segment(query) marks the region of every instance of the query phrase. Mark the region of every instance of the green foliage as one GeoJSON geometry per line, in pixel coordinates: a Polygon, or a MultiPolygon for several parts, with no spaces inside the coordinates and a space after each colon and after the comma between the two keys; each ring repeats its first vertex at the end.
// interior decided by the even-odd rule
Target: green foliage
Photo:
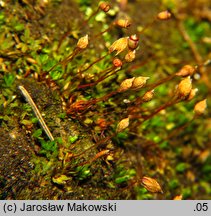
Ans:
{"type": "Polygon", "coordinates": [[[117,138],[122,139],[124,140],[128,138],[128,134],[125,132],[121,132],[117,134],[117,138]]]}
{"type": "Polygon", "coordinates": [[[2,25],[3,25],[5,21],[5,16],[3,12],[1,10],[0,15],[0,28],[1,26],[2,25]]]}
{"type": "Polygon", "coordinates": [[[164,141],[159,145],[161,149],[167,149],[169,146],[169,142],[168,141],[164,141]]]}
{"type": "Polygon", "coordinates": [[[125,131],[118,133],[116,137],[113,138],[114,142],[119,145],[123,145],[125,140],[127,140],[129,136],[128,133],[127,128],[125,131]]]}
{"type": "Polygon", "coordinates": [[[40,140],[41,144],[41,148],[42,147],[40,151],[38,152],[43,155],[44,155],[49,159],[53,157],[54,158],[58,156],[58,146],[56,142],[57,141],[48,141],[40,140]]]}
{"type": "Polygon", "coordinates": [[[82,7],[86,6],[90,6],[92,1],[90,0],[77,0],[81,6],[82,7]]]}
{"type": "Polygon", "coordinates": [[[66,115],[66,113],[59,113],[58,116],[59,118],[64,119],[65,119],[66,115]]]}
{"type": "Polygon", "coordinates": [[[10,49],[14,46],[15,43],[12,39],[12,35],[6,35],[5,31],[4,34],[3,32],[1,36],[0,34],[0,43],[1,41],[0,46],[1,50],[6,51],[10,49]]]}
{"type": "Polygon", "coordinates": [[[211,195],[210,181],[210,179],[207,181],[202,181],[200,182],[200,186],[203,187],[206,193],[211,195]]]}
{"type": "Polygon", "coordinates": [[[55,184],[62,185],[66,184],[66,181],[70,180],[72,178],[65,176],[67,175],[59,175],[61,176],[53,177],[52,180],[55,184]]]}
{"type": "Polygon", "coordinates": [[[188,168],[188,164],[184,163],[180,162],[182,163],[179,163],[176,167],[176,171],[180,173],[182,173],[188,168]]]}
{"type": "Polygon", "coordinates": [[[145,188],[141,187],[135,187],[135,189],[137,193],[137,195],[136,199],[139,200],[149,200],[153,199],[153,195],[148,192],[145,188]]]}
{"type": "Polygon", "coordinates": [[[64,72],[61,67],[62,66],[59,66],[57,67],[53,70],[50,72],[50,76],[51,76],[53,80],[58,80],[62,78],[64,72]]]}
{"type": "Polygon", "coordinates": [[[92,174],[90,169],[90,165],[86,165],[82,166],[78,166],[76,169],[76,178],[79,180],[84,180],[91,176],[92,174]]]}
{"type": "Polygon", "coordinates": [[[24,24],[20,23],[16,23],[14,26],[14,29],[18,32],[19,32],[23,31],[25,27],[24,28],[24,24]]]}
{"type": "Polygon", "coordinates": [[[36,175],[42,175],[40,176],[44,175],[43,176],[47,174],[53,167],[53,161],[46,161],[46,160],[42,158],[36,159],[35,158],[31,161],[34,163],[35,167],[33,171],[35,174],[36,175]]]}
{"type": "Polygon", "coordinates": [[[177,188],[178,186],[179,188],[179,181],[176,179],[172,179],[171,182],[170,180],[168,184],[170,189],[173,190],[177,188]]]}
{"type": "Polygon", "coordinates": [[[184,188],[182,191],[182,195],[184,200],[189,198],[191,196],[192,192],[190,187],[186,187],[188,188],[184,188]]]}
{"type": "Polygon", "coordinates": [[[32,135],[34,137],[38,139],[43,139],[41,137],[42,133],[42,129],[38,129],[35,131],[34,132],[32,135]]]}
{"type": "Polygon", "coordinates": [[[28,120],[25,119],[20,122],[24,125],[31,125],[32,122],[28,120]]]}
{"type": "Polygon", "coordinates": [[[125,168],[121,166],[119,168],[118,166],[117,172],[114,177],[115,179],[115,183],[118,184],[124,183],[131,179],[136,175],[136,171],[133,169],[125,170],[125,168]]]}
{"type": "Polygon", "coordinates": [[[75,143],[78,139],[79,138],[76,134],[75,136],[69,136],[68,140],[71,144],[75,143]]]}
{"type": "Polygon", "coordinates": [[[187,28],[188,33],[193,41],[196,42],[198,42],[205,34],[210,28],[210,26],[208,22],[204,21],[200,22],[200,23],[196,21],[193,17],[189,17],[191,18],[186,19],[185,24],[186,30],[187,28]]]}
{"type": "Polygon", "coordinates": [[[6,87],[11,87],[13,84],[15,80],[15,75],[11,73],[9,74],[4,75],[4,80],[6,87]]]}
{"type": "Polygon", "coordinates": [[[204,179],[205,180],[209,182],[211,182],[211,163],[209,162],[208,162],[203,166],[202,171],[204,179]]]}
{"type": "Polygon", "coordinates": [[[31,120],[32,123],[38,123],[38,119],[36,117],[32,117],[31,120]]]}

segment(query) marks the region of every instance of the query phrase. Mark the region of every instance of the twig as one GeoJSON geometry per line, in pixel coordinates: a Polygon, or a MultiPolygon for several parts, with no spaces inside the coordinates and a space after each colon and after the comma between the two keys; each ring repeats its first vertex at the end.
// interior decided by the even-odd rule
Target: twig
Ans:
{"type": "Polygon", "coordinates": [[[193,53],[194,58],[196,61],[198,65],[198,68],[202,76],[202,78],[206,85],[209,87],[211,86],[210,83],[208,75],[206,72],[203,62],[203,59],[200,53],[199,52],[197,47],[195,43],[193,42],[185,28],[183,22],[176,17],[177,23],[178,28],[183,38],[188,44],[192,53],[193,53]]]}
{"type": "Polygon", "coordinates": [[[199,53],[195,43],[192,41],[189,35],[185,29],[184,25],[182,21],[178,20],[178,24],[177,22],[178,28],[181,34],[184,39],[188,44],[193,54],[195,59],[199,65],[203,62],[203,60],[200,54],[199,53]]]}
{"type": "Polygon", "coordinates": [[[27,102],[29,103],[33,110],[35,114],[38,119],[39,122],[41,126],[45,132],[47,136],[48,136],[51,141],[54,141],[54,137],[53,137],[44,120],[41,115],[41,114],[38,109],[36,105],[26,89],[22,86],[19,86],[19,88],[21,91],[27,102]]]}

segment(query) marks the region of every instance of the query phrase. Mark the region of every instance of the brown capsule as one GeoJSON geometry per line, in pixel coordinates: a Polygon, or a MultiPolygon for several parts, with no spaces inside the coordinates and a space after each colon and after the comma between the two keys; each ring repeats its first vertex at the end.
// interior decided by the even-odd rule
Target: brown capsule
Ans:
{"type": "Polygon", "coordinates": [[[117,40],[109,47],[109,51],[110,53],[114,51],[117,51],[116,55],[117,55],[126,49],[128,44],[128,38],[126,37],[122,37],[124,38],[121,38],[117,40]]]}
{"type": "Polygon", "coordinates": [[[117,126],[116,131],[118,133],[126,129],[129,125],[129,117],[128,117],[124,119],[123,119],[119,122],[117,126]]]}
{"type": "Polygon", "coordinates": [[[189,169],[186,173],[186,177],[188,181],[195,182],[196,178],[195,174],[193,174],[195,173],[190,170],[189,169]]]}
{"type": "Polygon", "coordinates": [[[111,8],[109,3],[105,2],[102,2],[99,4],[99,8],[106,13],[111,9],[109,8],[111,8]]]}
{"type": "Polygon", "coordinates": [[[87,107],[88,103],[88,102],[84,100],[81,100],[77,101],[72,104],[71,103],[70,109],[75,111],[79,111],[77,112],[82,111],[87,107]]]}
{"type": "Polygon", "coordinates": [[[108,127],[109,123],[103,118],[99,118],[96,123],[96,125],[98,125],[102,131],[103,130],[104,130],[108,127]]]}
{"type": "Polygon", "coordinates": [[[195,72],[195,68],[193,66],[189,65],[186,65],[182,67],[176,74],[178,76],[187,77],[185,76],[190,76],[195,72]]]}
{"type": "Polygon", "coordinates": [[[155,89],[151,90],[145,93],[143,97],[142,96],[142,101],[147,102],[151,101],[154,95],[154,90],[155,89]]]}
{"type": "Polygon", "coordinates": [[[141,181],[142,185],[149,191],[153,193],[159,193],[157,192],[163,193],[163,192],[160,185],[159,184],[155,179],[148,177],[146,177],[146,176],[142,178],[141,181]]]}
{"type": "Polygon", "coordinates": [[[30,57],[28,57],[27,56],[26,61],[32,64],[37,64],[37,61],[34,59],[30,57]]]}
{"type": "Polygon", "coordinates": [[[146,81],[150,78],[148,77],[144,77],[141,76],[137,77],[133,80],[132,87],[133,90],[136,90],[141,88],[144,87],[145,83],[146,85],[146,81]]]}
{"type": "Polygon", "coordinates": [[[98,159],[99,158],[108,154],[110,150],[103,150],[99,152],[94,156],[95,157],[91,159],[90,162],[91,163],[98,159]]]}
{"type": "Polygon", "coordinates": [[[88,35],[84,35],[86,36],[82,37],[78,40],[77,47],[81,49],[85,49],[88,45],[89,41],[88,40],[88,35]]]}
{"type": "Polygon", "coordinates": [[[194,108],[194,113],[195,111],[196,115],[200,115],[204,114],[205,111],[207,106],[206,99],[203,100],[197,103],[196,104],[194,108]]]}
{"type": "Polygon", "coordinates": [[[117,91],[119,92],[123,92],[126,91],[132,87],[133,82],[135,78],[135,77],[127,79],[126,79],[123,81],[122,82],[120,85],[120,86],[117,91]]]}
{"type": "Polygon", "coordinates": [[[128,39],[128,45],[129,49],[134,50],[138,47],[139,41],[139,39],[137,35],[135,34],[133,35],[131,35],[128,39]]]}
{"type": "Polygon", "coordinates": [[[210,149],[207,149],[203,151],[199,154],[198,159],[198,161],[201,163],[203,163],[207,160],[210,155],[211,152],[210,149]]]}
{"type": "Polygon", "coordinates": [[[115,25],[116,25],[122,28],[128,28],[131,24],[131,22],[127,19],[119,19],[115,21],[115,25]]]}
{"type": "Polygon", "coordinates": [[[132,62],[135,58],[135,50],[129,50],[127,54],[125,56],[125,61],[128,62],[132,62]]]}
{"type": "Polygon", "coordinates": [[[115,58],[112,63],[114,63],[112,64],[116,67],[121,67],[123,63],[122,62],[119,58],[115,58]]]}
{"type": "Polygon", "coordinates": [[[191,89],[190,93],[187,99],[188,101],[192,100],[195,96],[198,90],[196,87],[195,89],[191,89]]]}
{"type": "Polygon", "coordinates": [[[173,200],[182,200],[182,195],[178,195],[174,197],[173,200]]]}
{"type": "Polygon", "coordinates": [[[168,11],[163,11],[159,13],[158,12],[157,18],[160,20],[167,20],[171,18],[171,13],[168,11]]]}
{"type": "Polygon", "coordinates": [[[189,75],[188,77],[184,78],[179,84],[177,88],[177,91],[179,98],[184,99],[188,97],[191,91],[192,87],[192,81],[189,75]]]}

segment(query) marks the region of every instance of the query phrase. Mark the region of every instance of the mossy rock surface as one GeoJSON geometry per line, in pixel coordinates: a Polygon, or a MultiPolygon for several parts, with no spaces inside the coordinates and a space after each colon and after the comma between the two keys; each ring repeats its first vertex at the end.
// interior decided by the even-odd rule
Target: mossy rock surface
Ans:
{"type": "MultiPolygon", "coordinates": [[[[40,142],[45,140],[47,143],[48,137],[43,133],[41,140],[31,136],[33,130],[37,130],[40,126],[37,122],[27,132],[25,126],[20,124],[20,119],[12,117],[10,118],[6,128],[1,128],[0,158],[1,188],[1,198],[4,199],[107,199],[115,195],[113,189],[108,187],[107,183],[112,180],[111,177],[113,175],[114,169],[103,160],[100,159],[91,165],[87,164],[86,168],[80,167],[86,170],[82,171],[76,169],[77,165],[92,160],[98,151],[94,148],[90,149],[81,156],[74,158],[64,160],[65,154],[79,154],[95,145],[90,134],[76,121],[69,118],[61,119],[58,116],[62,111],[58,94],[52,91],[44,84],[31,79],[24,79],[23,81],[19,81],[18,84],[24,86],[28,91],[39,109],[43,115],[46,122],[54,137],[60,137],[62,141],[59,147],[61,151],[56,156],[52,154],[46,158],[45,155],[40,154],[40,150],[42,146],[40,142]],[[66,177],[66,181],[62,184],[58,184],[55,179],[59,179],[62,175],[66,177]],[[73,143],[68,142],[68,138],[77,135],[78,139],[73,143]],[[87,172],[91,173],[86,176],[87,172]]],[[[18,116],[22,115],[22,107],[27,103],[16,86],[18,98],[18,116]]]]}

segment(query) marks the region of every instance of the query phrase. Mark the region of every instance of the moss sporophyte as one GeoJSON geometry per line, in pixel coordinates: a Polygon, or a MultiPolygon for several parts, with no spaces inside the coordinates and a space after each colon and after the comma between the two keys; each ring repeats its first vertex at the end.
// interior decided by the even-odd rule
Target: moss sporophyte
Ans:
{"type": "MultiPolygon", "coordinates": [[[[3,75],[1,89],[3,93],[0,99],[3,109],[4,116],[0,118],[0,122],[8,131],[11,127],[11,112],[18,112],[15,116],[17,126],[9,133],[10,139],[15,142],[17,130],[25,133],[30,141],[30,150],[34,166],[30,173],[28,192],[36,180],[38,185],[28,198],[39,198],[36,194],[42,193],[42,198],[59,199],[169,199],[179,200],[190,195],[190,188],[183,188],[180,183],[183,174],[187,173],[188,178],[195,179],[191,169],[191,159],[187,159],[190,155],[198,159],[199,163],[205,163],[209,158],[204,142],[192,136],[194,128],[193,124],[199,125],[200,118],[206,115],[207,100],[200,96],[200,89],[194,77],[205,64],[198,65],[186,60],[179,64],[177,59],[171,60],[172,67],[168,66],[168,59],[163,52],[158,42],[154,45],[147,41],[150,36],[152,29],[163,25],[167,30],[173,14],[167,10],[156,12],[145,26],[135,27],[135,22],[123,10],[127,1],[119,1],[120,8],[114,7],[108,2],[101,2],[93,9],[86,5],[92,5],[91,1],[80,1],[80,9],[84,12],[86,17],[72,23],[66,22],[64,30],[56,32],[56,20],[51,18],[51,32],[47,32],[42,36],[43,40],[38,40],[34,35],[42,34],[42,30],[33,32],[29,24],[24,31],[22,25],[14,26],[4,26],[0,28],[0,39],[12,38],[11,46],[4,49],[6,54],[0,58],[3,75]],[[17,95],[21,93],[29,104],[26,110],[27,103],[17,95]],[[157,50],[156,54],[151,55],[150,48],[157,50]],[[149,46],[146,51],[146,58],[143,52],[145,46],[149,46]],[[16,45],[17,51],[11,50],[16,45]],[[168,187],[164,183],[171,182],[168,187]],[[45,198],[45,190],[49,196],[45,198]],[[13,74],[9,71],[18,71],[13,74]],[[8,33],[6,37],[4,31],[8,33]],[[17,87],[20,92],[16,92],[17,87]]],[[[30,13],[45,25],[45,16],[51,9],[50,3],[32,5],[30,2],[25,2],[24,19],[29,19],[29,23],[37,24],[30,17],[30,13]]],[[[17,192],[17,198],[24,198],[24,194],[17,192]]],[[[6,19],[1,14],[0,19],[6,19]]],[[[61,5],[66,3],[54,2],[61,5]]],[[[13,18],[9,17],[8,22],[13,18]]],[[[207,94],[202,93],[203,97],[207,94]]]]}

